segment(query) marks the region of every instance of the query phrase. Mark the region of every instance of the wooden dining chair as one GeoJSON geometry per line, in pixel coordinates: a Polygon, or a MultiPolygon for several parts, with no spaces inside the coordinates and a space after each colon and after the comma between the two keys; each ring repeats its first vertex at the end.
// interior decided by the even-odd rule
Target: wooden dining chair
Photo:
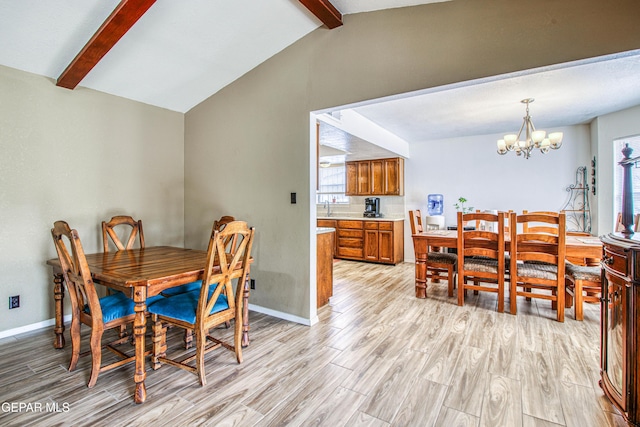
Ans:
{"type": "MultiPolygon", "coordinates": [[[[145,248],[145,242],[142,224],[142,220],[135,220],[133,217],[124,215],[113,216],[109,221],[102,221],[101,225],[102,229],[103,249],[104,252],[109,252],[111,245],[115,246],[116,251],[133,249],[137,241],[140,248],[145,248]]],[[[122,338],[128,334],[126,325],[121,325],[120,336],[122,338]]],[[[107,288],[107,295],[118,292],[107,288]]]]}
{"type": "MultiPolygon", "coordinates": [[[[133,300],[129,298],[120,292],[115,294],[99,298],[85,256],[81,242],[76,230],[72,230],[65,221],[56,221],[51,231],[54,243],[71,300],[72,316],[70,331],[72,346],[72,352],[69,367],[69,372],[75,370],[80,355],[81,343],[81,324],[91,327],[90,350],[92,357],[92,365],[88,387],[92,387],[96,384],[99,373],[113,369],[135,360],[135,355],[130,356],[114,347],[127,341],[127,336],[103,345],[109,350],[119,356],[121,360],[102,366],[102,338],[104,331],[133,323],[135,316],[133,300]],[[67,249],[67,243],[72,250],[67,249]]],[[[147,299],[148,303],[156,302],[157,296],[147,299]]]]}
{"type": "MultiPolygon", "coordinates": [[[[547,223],[529,222],[525,222],[522,226],[524,233],[541,233],[558,234],[558,227],[547,223]]],[[[523,215],[532,214],[558,216],[560,212],[552,211],[533,211],[523,210],[523,215]]]]}
{"type": "MultiPolygon", "coordinates": [[[[429,248],[426,261],[426,280],[431,279],[434,283],[440,281],[442,273],[447,275],[448,293],[448,297],[453,297],[453,291],[455,287],[455,274],[458,257],[456,254],[440,252],[440,248],[429,248]]],[[[412,234],[422,233],[424,230],[422,224],[421,210],[410,210],[409,213],[412,234]]]]}
{"type": "MultiPolygon", "coordinates": [[[[182,285],[165,289],[160,294],[166,297],[169,297],[193,291],[199,291],[202,285],[202,280],[197,281],[182,285]]],[[[218,220],[214,221],[213,229],[219,231],[223,230],[228,223],[235,221],[234,216],[223,216],[218,220]]],[[[237,245],[237,236],[234,235],[227,237],[227,241],[223,242],[226,251],[231,254],[234,253],[237,245]]],[[[193,339],[192,330],[186,328],[184,336],[184,344],[186,350],[192,347],[193,339]]]]}
{"type": "Polygon", "coordinates": [[[574,307],[574,314],[575,320],[582,321],[584,318],[584,302],[595,303],[599,303],[601,294],[601,266],[587,266],[577,265],[567,262],[565,266],[565,308],[569,308],[574,307]]]}
{"type": "Polygon", "coordinates": [[[466,214],[458,212],[457,220],[458,238],[457,244],[458,250],[458,305],[464,305],[464,299],[468,290],[497,293],[498,303],[497,307],[499,313],[504,311],[505,272],[505,251],[504,212],[496,214],[479,212],[466,214]],[[465,230],[463,224],[467,221],[478,221],[490,224],[493,231],[487,229],[465,230]]]}
{"type": "Polygon", "coordinates": [[[145,248],[145,243],[143,229],[141,220],[135,220],[130,216],[119,215],[113,217],[108,221],[102,221],[103,248],[104,252],[109,252],[110,241],[116,248],[116,250],[126,250],[134,248],[136,241],[139,241],[139,248],[145,248]],[[127,238],[121,238],[117,232],[130,227],[127,238]]]}
{"type": "Polygon", "coordinates": [[[154,341],[153,368],[158,369],[163,362],[193,373],[199,377],[201,385],[206,385],[204,358],[206,353],[221,346],[235,353],[237,362],[242,363],[242,349],[241,345],[243,317],[243,283],[248,278],[250,256],[255,230],[248,227],[245,221],[235,221],[227,224],[222,231],[212,230],[208,250],[204,276],[200,290],[177,295],[159,301],[149,306],[148,311],[152,313],[154,324],[154,341]],[[166,356],[166,335],[167,325],[174,325],[194,331],[196,338],[195,354],[182,359],[171,359],[166,356]],[[211,329],[231,320],[235,321],[233,344],[227,343],[208,334],[211,329]],[[233,255],[227,254],[224,244],[232,238],[238,242],[233,255]],[[235,297],[233,290],[234,280],[236,288],[235,297]],[[207,346],[207,340],[213,343],[207,346]],[[195,358],[195,365],[190,364],[195,358]]]}
{"type": "Polygon", "coordinates": [[[564,319],[566,232],[566,217],[564,211],[556,215],[540,214],[526,214],[518,215],[512,212],[510,220],[511,228],[510,256],[511,260],[510,277],[510,308],[511,314],[517,314],[517,296],[550,300],[557,311],[557,320],[562,323],[564,319]],[[542,232],[532,232],[530,226],[528,232],[524,231],[526,223],[539,223],[548,224],[545,227],[558,229],[557,234],[542,232]],[[522,224],[523,232],[518,231],[517,224],[522,224]]]}

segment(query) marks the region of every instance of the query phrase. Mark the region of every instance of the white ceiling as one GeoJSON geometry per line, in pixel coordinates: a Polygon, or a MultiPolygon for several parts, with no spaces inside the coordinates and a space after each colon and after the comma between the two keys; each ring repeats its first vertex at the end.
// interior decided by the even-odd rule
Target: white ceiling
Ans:
{"type": "MultiPolygon", "coordinates": [[[[78,85],[179,112],[185,112],[321,25],[320,21],[296,0],[158,0],[151,8],[78,85]]],[[[469,135],[514,131],[525,112],[520,99],[532,97],[537,99],[530,107],[535,125],[541,128],[584,123],[599,115],[640,104],[640,67],[638,52],[606,61],[594,61],[553,68],[476,82],[468,82],[415,94],[399,96],[380,104],[354,106],[357,112],[411,142],[469,135]]],[[[56,80],[116,6],[120,0],[0,0],[0,64],[51,78],[56,80]]],[[[430,3],[434,0],[332,0],[333,4],[344,14],[430,3]]]]}

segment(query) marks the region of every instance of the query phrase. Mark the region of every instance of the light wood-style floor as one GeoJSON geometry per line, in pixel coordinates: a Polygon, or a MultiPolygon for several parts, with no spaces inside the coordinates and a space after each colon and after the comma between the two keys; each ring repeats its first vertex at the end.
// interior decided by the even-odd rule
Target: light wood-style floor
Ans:
{"type": "MultiPolygon", "coordinates": [[[[63,350],[54,350],[51,328],[0,341],[0,425],[175,426],[179,425],[246,426],[509,426],[626,426],[599,389],[599,307],[588,304],[583,322],[574,321],[572,309],[568,311],[565,323],[557,323],[549,302],[521,300],[517,316],[497,313],[495,295],[470,295],[462,308],[446,295],[446,282],[428,285],[428,300],[414,298],[414,264],[391,266],[340,261],[335,264],[334,298],[319,311],[320,322],[312,328],[251,312],[251,346],[244,351],[244,363],[238,365],[231,351],[212,352],[206,364],[208,385],[201,388],[196,376],[169,366],[147,373],[147,403],[140,405],[133,404],[133,365],[102,374],[93,390],[86,387],[89,371],[89,356],[82,358],[75,372],[67,372],[70,344],[63,350]],[[7,404],[31,404],[32,411],[12,412],[7,404]],[[61,412],[46,412],[47,405],[57,404],[61,412]]],[[[177,329],[171,332],[172,343],[179,343],[183,334],[177,329]]],[[[88,328],[82,328],[87,346],[88,328]]]]}

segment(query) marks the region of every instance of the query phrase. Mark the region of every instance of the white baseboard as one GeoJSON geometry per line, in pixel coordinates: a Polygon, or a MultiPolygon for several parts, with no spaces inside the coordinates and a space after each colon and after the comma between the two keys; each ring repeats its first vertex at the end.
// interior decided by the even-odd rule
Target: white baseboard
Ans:
{"type": "Polygon", "coordinates": [[[308,326],[311,326],[319,321],[318,317],[316,315],[313,319],[308,319],[271,309],[251,304],[249,304],[249,309],[256,312],[268,315],[279,318],[285,320],[290,321],[308,326]]]}
{"type": "MultiPolygon", "coordinates": [[[[55,323],[55,319],[52,318],[44,321],[4,331],[0,331],[0,339],[15,336],[24,333],[53,326],[55,323]]],[[[71,314],[64,316],[64,322],[67,323],[71,321],[71,314]]]]}
{"type": "MultiPolygon", "coordinates": [[[[308,326],[311,326],[319,321],[317,316],[311,319],[308,319],[278,311],[251,304],[249,304],[249,309],[257,312],[308,326]]],[[[44,321],[4,331],[0,331],[0,339],[15,336],[20,334],[54,326],[56,320],[52,318],[44,321]]],[[[67,324],[71,321],[71,314],[64,316],[64,323],[67,324]]]]}

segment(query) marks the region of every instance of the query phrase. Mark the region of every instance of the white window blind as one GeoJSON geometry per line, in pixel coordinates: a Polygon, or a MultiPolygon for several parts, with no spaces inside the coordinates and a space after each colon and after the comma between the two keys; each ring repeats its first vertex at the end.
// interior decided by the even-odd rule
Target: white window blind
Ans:
{"type": "Polygon", "coordinates": [[[321,204],[327,201],[331,203],[349,203],[349,198],[345,194],[346,189],[345,176],[345,164],[336,164],[326,168],[319,168],[319,189],[317,193],[317,203],[321,204]]]}

